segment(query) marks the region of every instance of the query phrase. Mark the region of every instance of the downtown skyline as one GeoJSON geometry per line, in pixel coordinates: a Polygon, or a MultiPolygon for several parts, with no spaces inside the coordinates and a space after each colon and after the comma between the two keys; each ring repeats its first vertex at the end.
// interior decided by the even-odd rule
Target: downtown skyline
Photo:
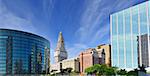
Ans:
{"type": "Polygon", "coordinates": [[[124,9],[143,2],[146,0],[139,0],[141,1],[135,0],[122,0],[124,1],[116,0],[107,1],[103,0],[94,0],[96,1],[90,0],[54,0],[35,0],[21,0],[23,1],[18,0],[14,1],[6,0],[0,0],[0,28],[5,28],[12,29],[21,30],[33,33],[42,36],[46,38],[50,41],[51,61],[53,64],[54,60],[54,51],[56,47],[57,40],[59,32],[61,31],[64,37],[66,50],[67,50],[69,58],[77,56],[80,52],[81,51],[85,49],[90,47],[94,47],[100,44],[110,44],[110,26],[109,22],[110,22],[109,18],[110,14],[111,14],[124,9]]]}

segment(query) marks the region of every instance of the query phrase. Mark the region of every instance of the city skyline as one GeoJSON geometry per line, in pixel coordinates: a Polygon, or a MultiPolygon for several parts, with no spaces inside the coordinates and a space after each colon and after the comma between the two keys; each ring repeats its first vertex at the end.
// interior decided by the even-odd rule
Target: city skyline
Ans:
{"type": "Polygon", "coordinates": [[[109,15],[117,11],[119,11],[132,6],[136,4],[138,4],[145,1],[145,0],[138,1],[136,0],[129,1],[125,0],[121,1],[117,0],[106,1],[102,0],[94,0],[96,1],[90,0],[67,0],[61,1],[55,0],[35,0],[37,1],[31,0],[21,0],[23,1],[18,0],[14,1],[6,0],[0,0],[0,28],[7,28],[12,29],[21,30],[29,32],[40,35],[46,38],[50,41],[51,45],[50,52],[51,50],[51,61],[53,64],[54,60],[54,50],[56,46],[58,35],[60,31],[63,33],[65,42],[66,49],[69,54],[69,58],[77,56],[79,52],[89,47],[94,47],[100,44],[105,44],[109,43],[110,45],[110,39],[109,41],[110,36],[109,29],[110,24],[109,23],[109,15]]]}

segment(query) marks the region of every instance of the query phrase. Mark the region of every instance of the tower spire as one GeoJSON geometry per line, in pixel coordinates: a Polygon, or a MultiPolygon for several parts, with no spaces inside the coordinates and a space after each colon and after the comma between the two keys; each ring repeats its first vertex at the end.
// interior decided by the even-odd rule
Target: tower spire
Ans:
{"type": "Polygon", "coordinates": [[[55,61],[56,63],[62,61],[62,60],[67,59],[67,52],[65,48],[64,39],[61,31],[59,34],[57,45],[56,47],[54,57],[55,55],[55,61]]]}

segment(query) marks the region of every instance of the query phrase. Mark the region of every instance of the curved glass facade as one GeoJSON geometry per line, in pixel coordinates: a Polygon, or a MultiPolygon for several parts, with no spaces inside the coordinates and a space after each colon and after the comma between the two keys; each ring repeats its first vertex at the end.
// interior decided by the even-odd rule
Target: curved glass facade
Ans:
{"type": "Polygon", "coordinates": [[[124,10],[113,14],[110,16],[111,34],[111,43],[112,47],[111,50],[112,56],[111,54],[112,62],[112,66],[116,66],[120,68],[130,68],[128,69],[137,68],[139,64],[140,66],[143,65],[146,67],[150,67],[150,48],[150,41],[149,43],[150,37],[150,1],[145,1],[147,2],[142,3],[124,10]]]}
{"type": "Polygon", "coordinates": [[[0,74],[37,74],[44,73],[48,68],[50,60],[49,59],[49,55],[50,51],[49,49],[50,44],[49,41],[44,38],[37,35],[36,35],[29,33],[21,31],[6,29],[0,29],[0,74]]]}

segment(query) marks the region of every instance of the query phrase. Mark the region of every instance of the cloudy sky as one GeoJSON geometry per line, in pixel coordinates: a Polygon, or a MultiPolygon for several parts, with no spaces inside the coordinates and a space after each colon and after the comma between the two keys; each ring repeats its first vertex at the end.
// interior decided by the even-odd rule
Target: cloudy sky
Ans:
{"type": "Polygon", "coordinates": [[[70,58],[77,56],[80,52],[87,48],[92,48],[98,46],[96,45],[104,44],[108,44],[110,43],[109,36],[110,38],[109,27],[109,18],[110,14],[111,14],[124,9],[145,1],[146,0],[0,0],[0,28],[4,28],[15,29],[29,32],[42,36],[46,38],[50,41],[51,45],[51,60],[53,64],[53,60],[54,50],[55,49],[58,37],[60,30],[63,34],[65,41],[66,50],[68,51],[69,57],[70,58]]]}

